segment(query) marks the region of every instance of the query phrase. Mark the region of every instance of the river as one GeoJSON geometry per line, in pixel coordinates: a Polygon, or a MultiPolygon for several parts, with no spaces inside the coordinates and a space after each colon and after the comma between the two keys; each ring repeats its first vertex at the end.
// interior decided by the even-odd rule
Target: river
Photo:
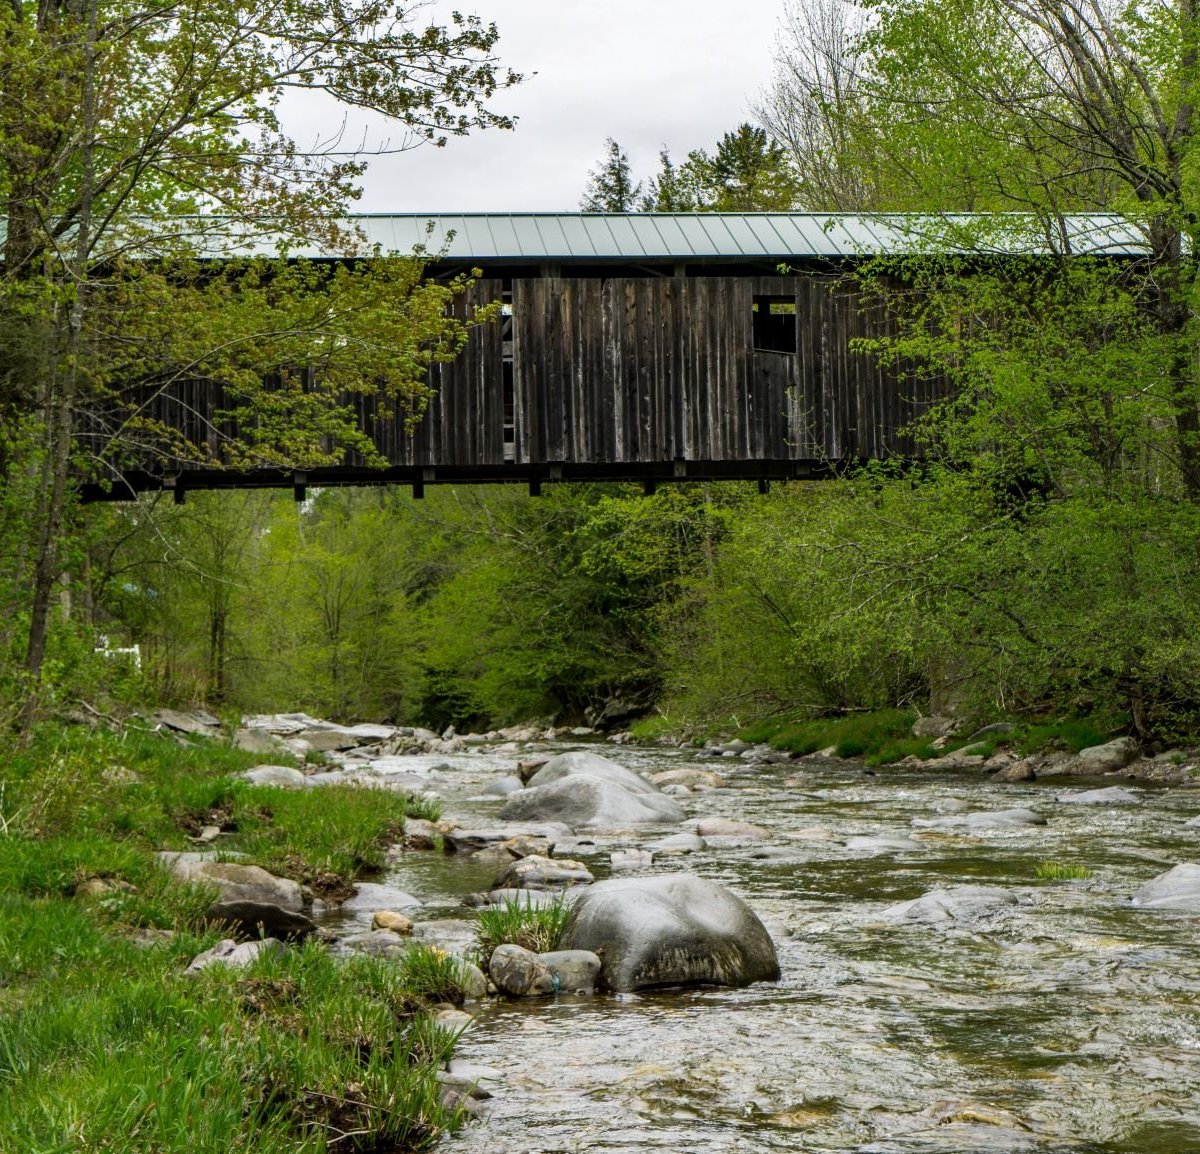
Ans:
{"type": "MultiPolygon", "coordinates": [[[[617,1154],[625,1152],[855,1151],[865,1154],[1049,1151],[1076,1154],[1181,1154],[1200,1151],[1200,917],[1132,907],[1128,899],[1146,881],[1196,854],[1200,788],[1131,787],[1136,805],[1065,805],[1057,796],[1115,782],[1058,778],[1018,785],[901,770],[865,771],[860,764],[812,759],[788,764],[694,763],[726,774],[728,787],[682,798],[691,815],[747,819],[771,831],[766,842],[732,843],[654,864],[653,870],[687,869],[727,885],[747,900],[768,927],[779,950],[782,981],[749,987],[483,1004],[461,1042],[459,1057],[503,1071],[487,1120],[444,1142],[440,1154],[617,1154]],[[1003,887],[1018,901],[976,921],[943,926],[883,924],[882,910],[935,888],[966,884],[1003,887]],[[965,808],[977,811],[1026,806],[1046,815],[1047,825],[964,834],[911,829],[911,821],[965,808]],[[847,848],[846,840],[862,836],[916,837],[919,849],[882,853],[847,848]],[[1086,867],[1086,879],[1042,881],[1037,868],[1046,861],[1086,867]]],[[[418,917],[454,917],[462,894],[485,887],[493,868],[449,855],[409,852],[385,879],[427,900],[418,917]]],[[[500,804],[478,798],[478,785],[493,773],[511,772],[515,759],[475,753],[432,775],[451,815],[466,824],[486,824],[500,804]]],[[[660,829],[603,837],[569,851],[603,878],[610,852],[661,837],[660,829]]],[[[597,750],[643,773],[693,764],[688,752],[626,748],[597,750]]]]}

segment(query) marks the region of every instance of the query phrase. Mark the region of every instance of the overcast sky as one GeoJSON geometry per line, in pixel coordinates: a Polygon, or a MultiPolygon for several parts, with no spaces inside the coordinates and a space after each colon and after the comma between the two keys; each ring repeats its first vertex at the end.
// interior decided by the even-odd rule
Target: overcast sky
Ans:
{"type": "Polygon", "coordinates": [[[497,98],[495,108],[520,118],[514,132],[489,131],[451,141],[444,149],[422,148],[373,161],[359,209],[374,212],[577,210],[590,168],[598,164],[610,135],[627,150],[639,178],[653,174],[663,144],[679,159],[694,147],[711,148],[724,133],[750,117],[750,108],[770,78],[772,52],[784,0],[542,0],[458,1],[433,7],[457,7],[498,23],[501,35],[498,53],[504,64],[528,76],[523,85],[497,98]]]}

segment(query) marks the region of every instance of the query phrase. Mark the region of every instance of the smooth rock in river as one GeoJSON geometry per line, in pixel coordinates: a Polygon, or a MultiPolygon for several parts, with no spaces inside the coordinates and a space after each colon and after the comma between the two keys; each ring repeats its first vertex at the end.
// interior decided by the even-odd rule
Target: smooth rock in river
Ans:
{"type": "Polygon", "coordinates": [[[1009,891],[993,887],[975,886],[960,886],[932,890],[917,898],[888,907],[880,915],[883,921],[893,924],[945,925],[962,922],[971,922],[997,914],[1004,909],[1018,904],[1017,898],[1009,891]]]}
{"type": "Polygon", "coordinates": [[[1056,800],[1062,804],[1093,805],[1133,805],[1140,804],[1141,799],[1129,789],[1115,786],[1106,788],[1059,795],[1056,800]]]}
{"type": "Polygon", "coordinates": [[[529,788],[544,786],[568,777],[585,776],[610,782],[620,786],[633,793],[656,793],[656,787],[637,773],[605,757],[582,751],[574,751],[552,757],[528,781],[529,788]]]}
{"type": "Polygon", "coordinates": [[[875,855],[889,853],[920,852],[928,847],[910,838],[889,836],[857,836],[847,839],[844,845],[848,850],[875,855]]]}
{"type": "Polygon", "coordinates": [[[521,837],[547,838],[552,847],[558,839],[572,836],[572,828],[564,822],[533,823],[522,826],[511,826],[487,829],[455,828],[443,833],[443,843],[448,853],[472,853],[521,837]]]}
{"type": "Polygon", "coordinates": [[[505,775],[491,780],[483,786],[481,791],[484,796],[504,798],[522,789],[524,784],[516,775],[505,775]]]}
{"type": "Polygon", "coordinates": [[[914,828],[960,832],[968,832],[997,829],[1030,827],[1046,825],[1046,819],[1041,815],[1024,807],[998,811],[982,811],[931,818],[913,818],[911,824],[914,828]]]}
{"type": "Polygon", "coordinates": [[[594,992],[602,965],[600,957],[590,951],[580,950],[560,950],[538,954],[539,961],[548,968],[554,981],[555,993],[590,994],[594,992]]]}
{"type": "Polygon", "coordinates": [[[554,978],[548,966],[534,953],[514,944],[502,944],[494,950],[488,964],[489,976],[499,991],[511,997],[535,997],[553,994],[556,988],[554,978]]]}
{"type": "Polygon", "coordinates": [[[214,965],[221,965],[233,968],[246,968],[265,953],[281,953],[286,948],[281,941],[271,938],[261,940],[239,943],[229,939],[222,940],[217,945],[195,957],[189,964],[186,972],[195,973],[214,965]]]}
{"type": "Polygon", "coordinates": [[[1142,908],[1182,910],[1200,912],[1200,864],[1182,863],[1153,879],[1141,888],[1132,899],[1133,904],[1142,908]]]}
{"type": "Polygon", "coordinates": [[[414,925],[412,920],[399,912],[392,910],[380,910],[373,915],[371,925],[373,930],[385,930],[405,936],[412,934],[414,925]]]}
{"type": "Polygon", "coordinates": [[[645,848],[653,853],[670,854],[685,854],[703,851],[707,845],[704,839],[693,833],[681,833],[666,836],[648,843],[645,848]]]}
{"type": "Polygon", "coordinates": [[[554,859],[539,855],[532,855],[512,862],[497,878],[493,884],[493,889],[560,890],[575,886],[591,885],[595,878],[582,862],[565,859],[554,859]]]}
{"type": "Polygon", "coordinates": [[[696,824],[695,831],[698,836],[705,838],[720,837],[739,838],[753,840],[761,840],[769,836],[769,830],[751,823],[729,819],[714,817],[699,820],[696,824]]]}
{"type": "Polygon", "coordinates": [[[670,874],[653,877],[613,879],[596,884],[581,892],[559,942],[561,948],[592,951],[602,959],[601,984],[614,992],[656,987],[704,984],[743,985],[762,980],[777,980],[780,972],[774,945],[763,924],[745,902],[718,884],[691,874],[670,874]]]}
{"type": "Polygon", "coordinates": [[[362,911],[395,910],[419,906],[423,904],[420,899],[395,887],[374,883],[358,882],[355,886],[355,893],[341,904],[340,908],[347,911],[362,911]]]}
{"type": "Polygon", "coordinates": [[[725,779],[713,772],[697,768],[662,771],[651,776],[650,781],[659,788],[670,785],[682,785],[690,788],[699,785],[714,789],[724,788],[726,784],[725,779]]]}
{"type": "Polygon", "coordinates": [[[633,825],[672,823],[682,821],[685,813],[676,802],[655,791],[646,782],[646,792],[634,792],[611,780],[580,774],[561,778],[544,785],[532,786],[510,797],[500,814],[504,820],[538,819],[564,822],[575,828],[622,829],[633,825]]]}
{"type": "Polygon", "coordinates": [[[304,774],[294,768],[274,765],[261,765],[245,771],[241,776],[253,785],[289,789],[304,789],[307,785],[307,780],[304,774]]]}
{"type": "Polygon", "coordinates": [[[653,853],[647,850],[637,849],[614,850],[610,855],[610,868],[615,872],[634,870],[648,868],[653,865],[653,853]]]}
{"type": "Polygon", "coordinates": [[[297,911],[303,909],[303,897],[300,886],[292,880],[277,877],[257,866],[209,860],[186,860],[182,855],[169,863],[170,872],[182,880],[193,883],[211,884],[219,888],[222,902],[259,902],[297,911]]]}

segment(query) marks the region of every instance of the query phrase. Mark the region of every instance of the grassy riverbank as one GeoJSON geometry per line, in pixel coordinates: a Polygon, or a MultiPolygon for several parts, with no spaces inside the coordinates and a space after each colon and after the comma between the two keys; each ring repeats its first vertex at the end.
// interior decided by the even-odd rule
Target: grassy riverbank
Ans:
{"type": "Polygon", "coordinates": [[[189,839],[207,824],[222,827],[218,848],[329,893],[347,892],[355,876],[382,864],[385,848],[403,832],[405,799],[388,792],[332,788],[292,793],[250,786],[232,775],[262,759],[202,742],[184,747],[156,734],[47,728],[22,750],[9,750],[0,779],[0,1094],[6,1104],[0,1124],[0,1151],[242,1151],[403,1150],[424,1147],[458,1120],[440,1101],[435,1073],[456,1039],[425,1011],[434,1002],[461,1001],[454,962],[419,946],[399,961],[336,959],[319,943],[262,958],[246,971],[217,966],[185,975],[189,960],[224,936],[201,922],[213,892],[174,881],[154,860],[155,850],[195,848],[189,839]]]}

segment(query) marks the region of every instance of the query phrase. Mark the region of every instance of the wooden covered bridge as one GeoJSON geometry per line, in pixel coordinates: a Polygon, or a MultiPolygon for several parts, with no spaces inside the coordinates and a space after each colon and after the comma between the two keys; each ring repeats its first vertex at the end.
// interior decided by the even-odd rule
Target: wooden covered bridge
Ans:
{"type": "MultiPolygon", "coordinates": [[[[431,371],[432,398],[420,424],[407,431],[402,411],[381,416],[359,400],[361,421],[388,465],[369,469],[351,455],[339,466],[299,473],[281,469],[242,471],[193,464],[168,472],[132,469],[87,487],[85,497],[121,499],[143,490],[286,486],[393,483],[412,485],[418,494],[427,483],[518,481],[537,488],[552,480],[747,479],[760,481],[818,476],[843,463],[915,453],[907,428],[949,391],[945,380],[885,364],[855,348],[855,340],[887,334],[891,323],[879,305],[866,302],[844,273],[856,260],[911,245],[911,224],[904,220],[803,214],[497,214],[437,216],[420,215],[356,217],[370,242],[391,253],[445,245],[426,275],[444,278],[472,268],[483,270],[464,305],[503,301],[501,322],[475,327],[461,356],[431,371]]],[[[220,424],[220,399],[211,389],[183,383],[155,400],[147,415],[199,442],[220,424]]],[[[1077,226],[1088,249],[1127,252],[1137,239],[1115,218],[1085,218],[1077,226]]],[[[314,250],[300,257],[331,259],[314,250]]]]}

